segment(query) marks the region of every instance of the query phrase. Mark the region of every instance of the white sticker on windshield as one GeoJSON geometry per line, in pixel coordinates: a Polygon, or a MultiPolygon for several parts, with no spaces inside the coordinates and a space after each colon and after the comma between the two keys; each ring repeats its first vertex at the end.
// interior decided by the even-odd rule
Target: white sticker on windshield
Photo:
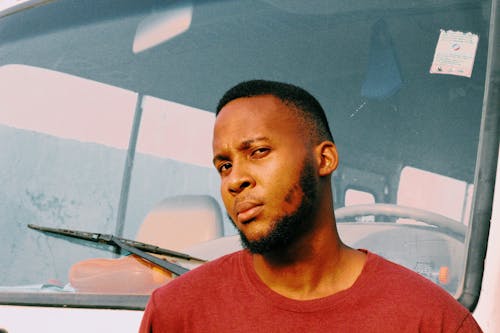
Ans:
{"type": "Polygon", "coordinates": [[[447,31],[441,30],[438,42],[437,43],[432,65],[430,69],[430,73],[437,74],[447,74],[460,76],[471,77],[479,36],[470,32],[466,33],[458,31],[447,31]]]}

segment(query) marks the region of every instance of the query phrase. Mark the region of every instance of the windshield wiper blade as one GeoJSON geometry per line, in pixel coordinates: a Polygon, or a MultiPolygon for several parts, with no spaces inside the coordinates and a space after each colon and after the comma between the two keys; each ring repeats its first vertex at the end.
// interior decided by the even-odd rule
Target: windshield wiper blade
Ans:
{"type": "Polygon", "coordinates": [[[113,235],[66,229],[45,227],[32,224],[28,224],[29,228],[36,230],[79,239],[115,246],[125,250],[151,262],[177,275],[181,275],[190,270],[181,266],[159,258],[149,254],[150,253],[158,254],[188,260],[193,260],[203,262],[205,262],[205,260],[193,257],[187,254],[182,253],[158,247],[158,246],[127,239],[113,236],[113,235]]]}

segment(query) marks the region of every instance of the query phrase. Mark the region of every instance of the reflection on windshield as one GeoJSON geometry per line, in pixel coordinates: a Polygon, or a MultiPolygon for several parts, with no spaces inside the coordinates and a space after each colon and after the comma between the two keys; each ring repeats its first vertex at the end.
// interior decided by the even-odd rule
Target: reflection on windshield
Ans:
{"type": "Polygon", "coordinates": [[[177,1],[174,5],[155,12],[144,18],[139,24],[137,28],[133,44],[133,52],[138,53],[144,51],[160,44],[188,30],[191,24],[193,11],[193,6],[191,1],[177,1]]]}
{"type": "Polygon", "coordinates": [[[33,131],[61,138],[100,144],[114,148],[127,149],[137,94],[123,89],[58,72],[24,65],[7,65],[0,67],[0,90],[2,94],[0,101],[0,124],[20,129],[33,131]]]}
{"type": "MultiPolygon", "coordinates": [[[[29,263],[38,255],[40,259],[23,270],[10,270],[7,262],[1,263],[5,270],[0,282],[3,290],[32,291],[79,291],[84,284],[89,292],[89,276],[102,280],[103,276],[94,272],[105,267],[133,269],[154,281],[160,275],[162,279],[149,285],[157,286],[164,281],[165,274],[157,274],[154,267],[139,260],[123,260],[115,262],[102,246],[91,246],[87,249],[79,249],[81,241],[68,241],[60,237],[52,239],[26,229],[29,223],[38,223],[45,226],[95,230],[101,232],[103,237],[114,229],[123,164],[130,136],[138,93],[59,72],[25,65],[5,65],[0,68],[0,89],[3,93],[0,102],[0,132],[14,144],[11,149],[3,149],[3,193],[6,197],[1,203],[21,207],[16,211],[10,211],[13,220],[21,223],[5,225],[0,236],[2,247],[13,253],[4,260],[26,261],[25,256],[31,256],[29,263]],[[69,278],[78,281],[77,285],[65,282],[69,278]],[[14,251],[22,244],[24,252],[14,251]]],[[[137,149],[139,162],[147,156],[211,168],[211,143],[214,114],[184,105],[148,96],[142,99],[142,117],[137,149]],[[190,124],[185,127],[178,124],[190,124]]],[[[153,291],[149,289],[125,290],[131,294],[153,291]]],[[[127,273],[115,277],[127,277],[127,273]]]]}
{"type": "Polygon", "coordinates": [[[211,147],[212,137],[212,130],[215,118],[213,113],[176,103],[149,96],[145,96],[143,100],[143,112],[141,122],[141,128],[138,139],[137,146],[137,151],[141,153],[163,158],[168,158],[183,162],[206,167],[212,167],[211,147]]]}
{"type": "MultiPolygon", "coordinates": [[[[0,68],[0,90],[4,93],[0,103],[0,124],[20,129],[33,131],[61,138],[100,144],[114,148],[127,149],[134,113],[137,94],[127,90],[59,72],[23,65],[7,65],[0,68]]],[[[201,166],[211,167],[211,152],[212,130],[215,114],[184,105],[145,95],[142,103],[143,113],[141,121],[141,131],[137,146],[137,152],[164,158],[169,158],[201,166]],[[179,126],[179,124],[189,124],[189,126],[179,126]],[[171,145],[172,141],[180,144],[171,145]]]]}

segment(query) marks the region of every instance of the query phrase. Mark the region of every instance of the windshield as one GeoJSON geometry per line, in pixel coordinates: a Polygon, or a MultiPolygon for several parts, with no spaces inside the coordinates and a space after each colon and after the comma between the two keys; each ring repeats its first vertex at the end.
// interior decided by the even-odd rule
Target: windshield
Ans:
{"type": "MultiPolygon", "coordinates": [[[[490,1],[461,0],[417,1],[306,2],[272,0],[250,1],[119,1],[64,1],[56,1],[0,18],[0,144],[1,148],[0,235],[1,264],[0,301],[15,303],[142,308],[151,290],[174,279],[176,275],[113,246],[29,229],[28,224],[100,233],[148,243],[208,260],[240,248],[235,229],[226,216],[219,192],[219,177],[212,165],[211,141],[217,100],[227,89],[240,81],[259,78],[289,82],[307,88],[324,106],[340,155],[340,165],[332,178],[340,235],[351,247],[366,248],[417,271],[458,297],[465,267],[467,237],[473,222],[475,179],[485,89],[490,1]]],[[[191,270],[203,261],[171,259],[191,270]]]]}

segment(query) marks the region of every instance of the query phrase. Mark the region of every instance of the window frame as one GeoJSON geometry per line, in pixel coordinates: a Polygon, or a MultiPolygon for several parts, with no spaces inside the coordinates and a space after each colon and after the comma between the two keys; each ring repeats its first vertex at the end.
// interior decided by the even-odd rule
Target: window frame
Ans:
{"type": "Polygon", "coordinates": [[[500,51],[500,40],[498,8],[498,0],[492,0],[486,73],[485,88],[477,158],[475,171],[473,200],[468,237],[465,244],[467,249],[463,280],[460,293],[457,300],[472,312],[475,308],[479,299],[484,270],[493,205],[493,198],[499,154],[500,120],[500,60],[498,59],[500,51]]]}

